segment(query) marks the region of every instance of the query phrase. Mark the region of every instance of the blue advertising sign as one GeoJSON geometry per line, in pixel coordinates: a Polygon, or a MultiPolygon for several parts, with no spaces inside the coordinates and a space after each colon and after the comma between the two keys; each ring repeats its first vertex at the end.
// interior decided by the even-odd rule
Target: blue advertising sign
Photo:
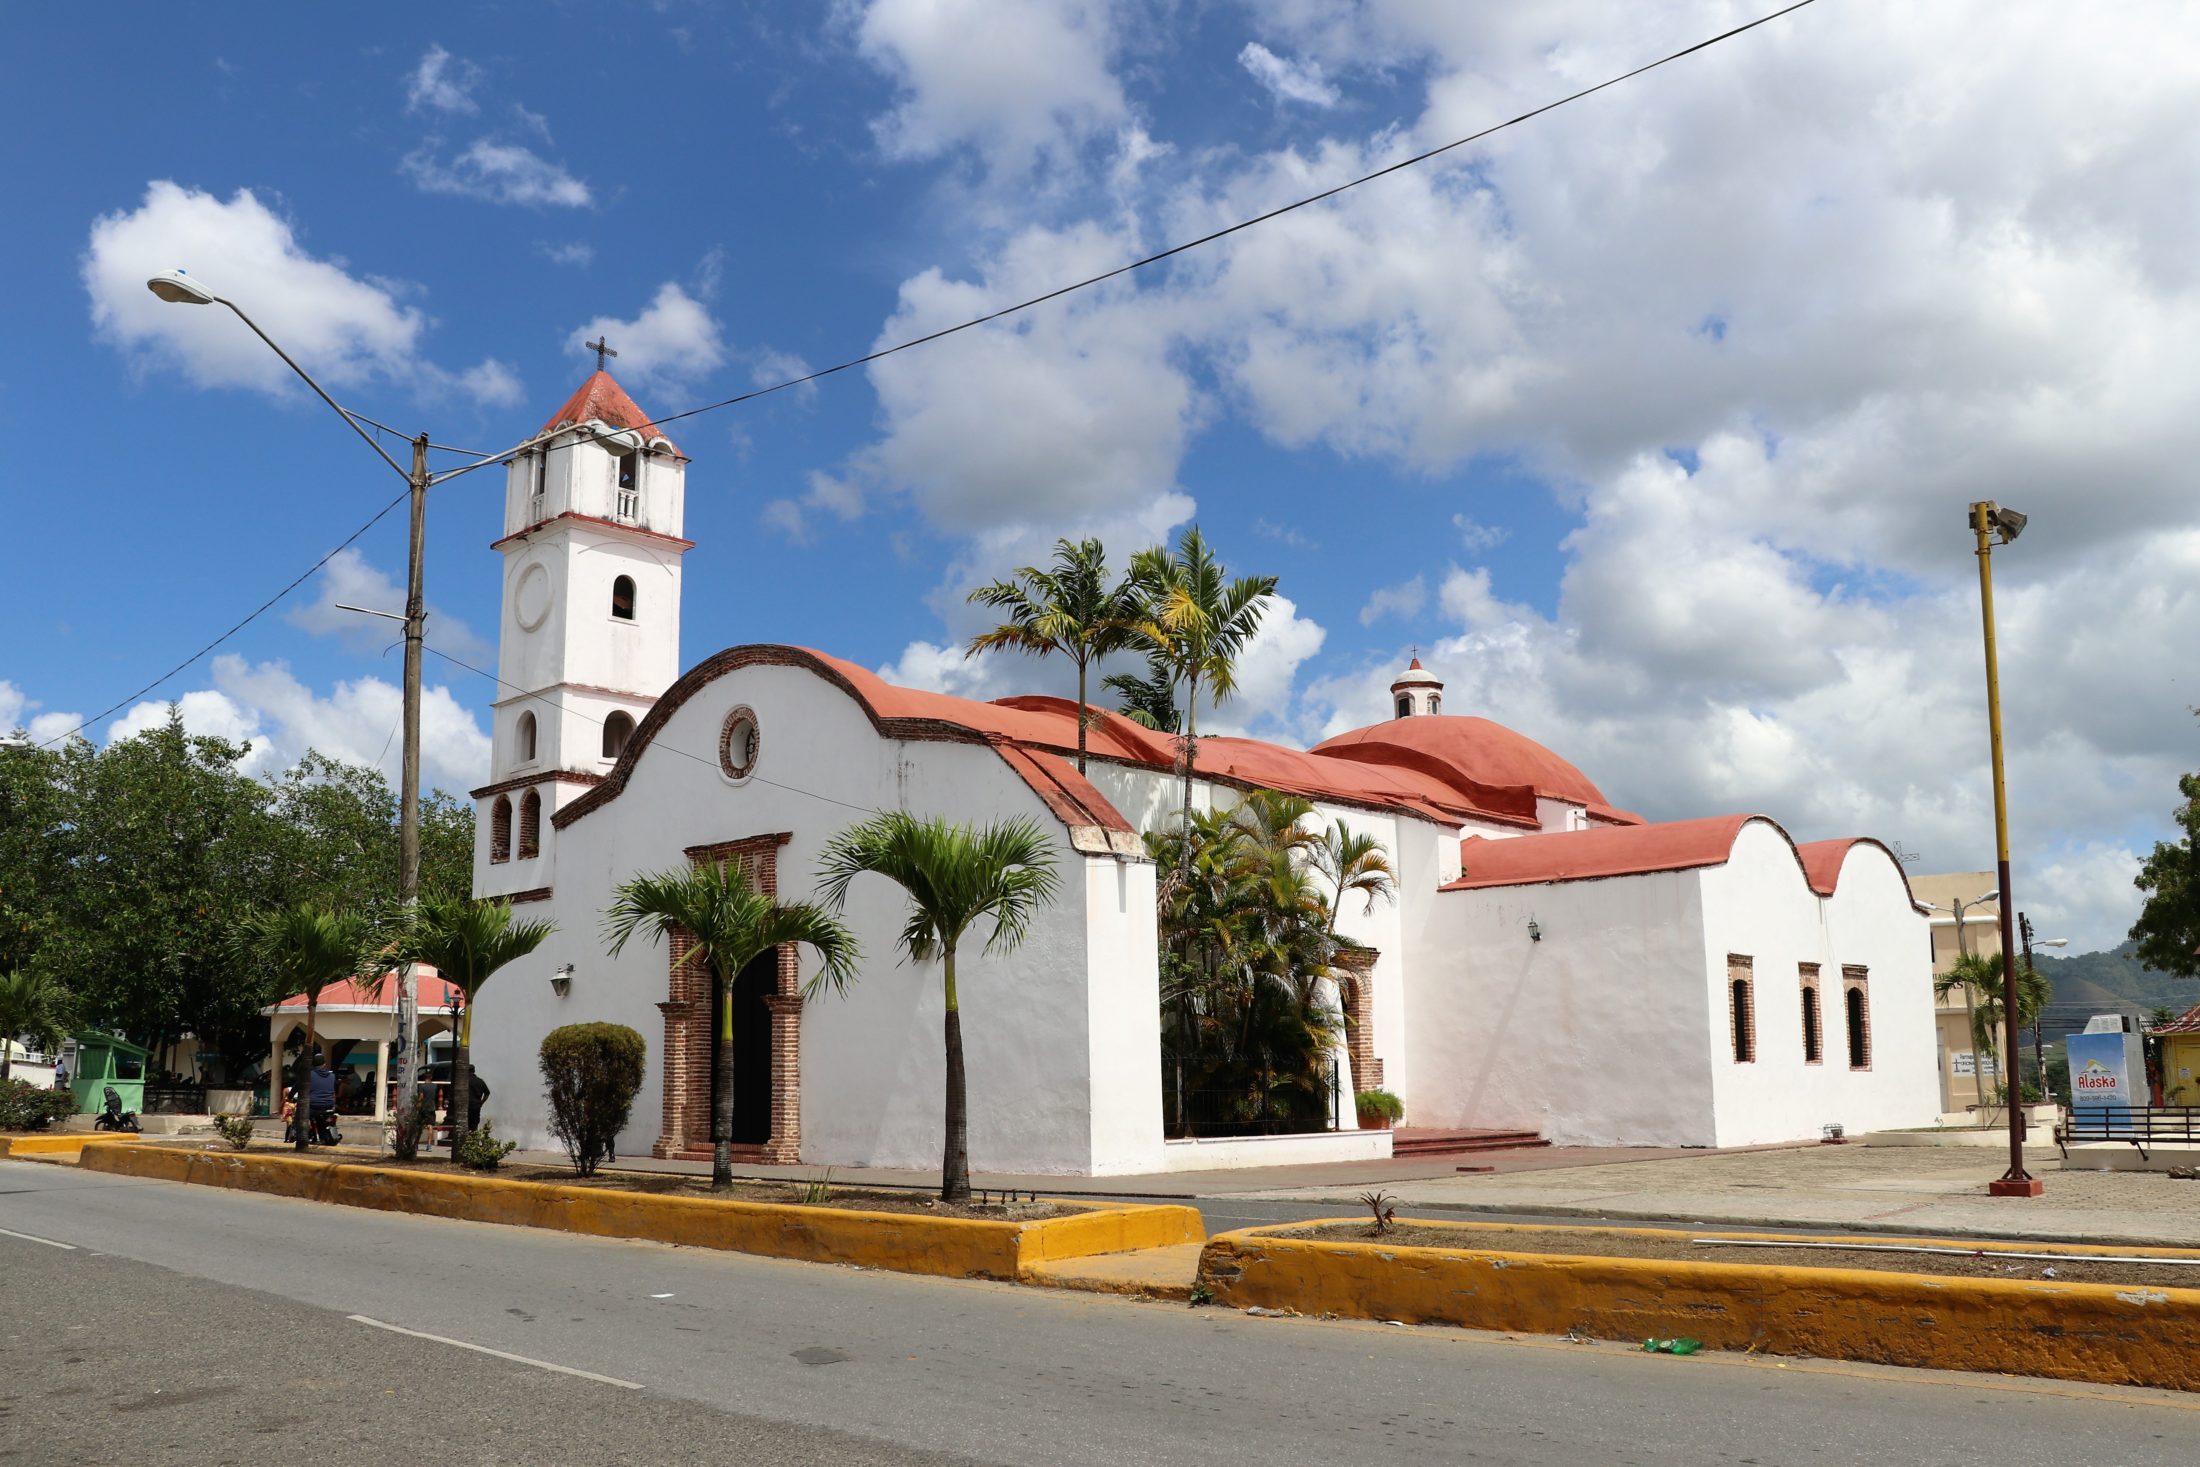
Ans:
{"type": "Polygon", "coordinates": [[[2125,1036],[2121,1033],[2079,1034],[2071,1034],[2066,1041],[2074,1107],[2130,1107],[2134,1102],[2131,1076],[2127,1072],[2125,1036]]]}

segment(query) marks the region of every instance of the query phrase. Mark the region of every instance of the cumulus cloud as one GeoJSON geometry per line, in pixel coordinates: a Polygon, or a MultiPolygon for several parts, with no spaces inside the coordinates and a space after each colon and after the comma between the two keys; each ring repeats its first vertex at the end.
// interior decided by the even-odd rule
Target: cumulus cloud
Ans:
{"type": "Polygon", "coordinates": [[[422,342],[430,323],[419,307],[401,303],[395,286],[353,274],[344,260],[318,258],[303,247],[293,226],[248,189],[226,200],[167,181],[154,181],[140,206],[96,218],[80,266],[96,332],[141,366],[157,363],[180,371],[200,386],[246,387],[278,394],[304,391],[286,366],[225,309],[168,305],[145,289],[147,278],[183,268],[216,294],[234,294],[264,329],[322,381],[339,388],[377,379],[421,388],[455,390],[494,405],[516,400],[519,384],[509,368],[494,360],[454,372],[426,361],[422,342]]]}
{"type": "Polygon", "coordinates": [[[1102,0],[868,0],[855,20],[857,51],[894,82],[895,105],[874,123],[875,137],[889,157],[930,158],[964,148],[973,150],[995,174],[1022,178],[1044,161],[1060,159],[1096,136],[1109,135],[1129,120],[1129,107],[1108,62],[1115,40],[1109,5],[1102,0]]]}
{"type": "Polygon", "coordinates": [[[1387,615],[1409,620],[1418,615],[1427,601],[1426,578],[1418,573],[1407,581],[1379,588],[1373,592],[1359,614],[1360,624],[1365,628],[1387,615]]]}
{"type": "Polygon", "coordinates": [[[522,144],[483,137],[445,159],[439,142],[431,139],[404,157],[399,169],[425,192],[470,198],[486,202],[537,207],[587,207],[594,199],[586,182],[522,144]]]}
{"type": "Polygon", "coordinates": [[[844,523],[860,518],[865,507],[861,490],[845,479],[814,470],[808,476],[806,488],[800,496],[779,498],[768,502],[761,513],[765,522],[799,543],[811,539],[811,517],[814,512],[823,512],[844,523]]]}
{"type": "Polygon", "coordinates": [[[0,678],[0,736],[12,735],[20,731],[34,744],[42,744],[61,737],[77,727],[83,721],[79,714],[51,710],[41,711],[43,705],[10,681],[0,678]]]}
{"type": "Polygon", "coordinates": [[[1479,553],[1496,547],[1510,538],[1510,530],[1503,527],[1486,525],[1463,513],[1452,515],[1451,522],[1464,548],[1471,553],[1479,553]]]}
{"type": "MultiPolygon", "coordinates": [[[[380,611],[403,612],[405,600],[403,588],[393,577],[368,562],[356,548],[347,548],[334,555],[316,578],[318,594],[312,602],[299,605],[285,613],[287,621],[315,635],[338,637],[348,649],[360,655],[378,656],[402,635],[402,624],[341,609],[345,605],[380,611]]],[[[496,651],[461,620],[430,604],[425,631],[426,644],[467,662],[485,666],[496,651]]]]}
{"type": "Polygon", "coordinates": [[[719,324],[704,304],[676,282],[665,282],[637,317],[625,321],[604,314],[573,330],[567,338],[568,350],[578,352],[589,339],[607,340],[619,351],[618,370],[621,376],[644,385],[678,388],[720,367],[727,358],[719,324]]]}
{"type": "Polygon", "coordinates": [[[481,79],[480,68],[470,61],[455,56],[439,44],[432,43],[406,81],[406,112],[434,112],[448,114],[473,114],[479,110],[471,94],[481,79]]]}
{"type": "MultiPolygon", "coordinates": [[[[395,783],[399,775],[402,692],[396,683],[373,677],[341,682],[325,697],[303,684],[283,662],[252,663],[225,653],[211,662],[213,688],[188,691],[173,699],[189,732],[233,740],[250,746],[244,770],[260,777],[277,776],[310,749],[342,761],[378,768],[395,783]]],[[[487,778],[491,744],[471,713],[441,684],[422,690],[422,785],[462,794],[487,778]]],[[[171,700],[147,700],[111,721],[103,735],[107,742],[165,724],[171,700]]]]}
{"type": "Polygon", "coordinates": [[[1259,42],[1248,42],[1239,53],[1238,63],[1278,102],[1295,102],[1326,109],[1335,106],[1340,99],[1338,88],[1324,80],[1322,65],[1312,60],[1293,61],[1277,55],[1259,42]]]}

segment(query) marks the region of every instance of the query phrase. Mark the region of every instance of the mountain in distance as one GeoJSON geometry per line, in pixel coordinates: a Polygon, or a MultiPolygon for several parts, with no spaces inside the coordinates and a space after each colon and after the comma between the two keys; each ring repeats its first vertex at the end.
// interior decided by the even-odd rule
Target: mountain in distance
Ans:
{"type": "Polygon", "coordinates": [[[2068,1033],[2082,1030],[2093,1014],[2126,1014],[2143,1019],[2160,1007],[2181,1014],[2200,1003],[2200,983],[2146,967],[2136,956],[2136,943],[2128,939],[2113,949],[2064,956],[2049,956],[2035,952],[2034,965],[2053,986],[2052,998],[2042,1022],[2047,1042],[2055,1042],[2068,1033]]]}

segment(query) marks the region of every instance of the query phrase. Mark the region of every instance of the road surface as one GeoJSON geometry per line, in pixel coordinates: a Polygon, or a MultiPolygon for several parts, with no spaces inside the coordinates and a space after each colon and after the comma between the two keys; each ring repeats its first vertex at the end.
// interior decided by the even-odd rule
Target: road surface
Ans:
{"type": "Polygon", "coordinates": [[[1657,1357],[1620,1347],[1358,1323],[1279,1319],[977,1282],[936,1280],[357,1210],[22,1163],[0,1166],[0,1464],[389,1462],[406,1464],[618,1462],[1122,1464],[1472,1463],[1527,1467],[1840,1464],[2161,1464],[2190,1462],[2200,1397],[1734,1356],[1657,1357]]]}

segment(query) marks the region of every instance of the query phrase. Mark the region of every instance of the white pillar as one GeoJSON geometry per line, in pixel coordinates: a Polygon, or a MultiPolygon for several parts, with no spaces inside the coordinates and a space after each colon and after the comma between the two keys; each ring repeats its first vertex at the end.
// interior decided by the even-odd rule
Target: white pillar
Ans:
{"type": "Polygon", "coordinates": [[[391,1041],[387,1036],[377,1041],[377,1059],[374,1088],[374,1118],[379,1123],[388,1120],[388,1076],[389,1054],[391,1041]]]}

